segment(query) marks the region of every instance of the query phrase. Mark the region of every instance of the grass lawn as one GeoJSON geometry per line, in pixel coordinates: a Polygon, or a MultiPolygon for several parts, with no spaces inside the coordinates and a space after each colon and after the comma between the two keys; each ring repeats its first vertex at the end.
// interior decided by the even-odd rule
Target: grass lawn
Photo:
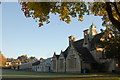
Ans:
{"type": "Polygon", "coordinates": [[[27,80],[31,79],[35,80],[39,79],[40,80],[40,78],[46,80],[44,79],[48,80],[48,78],[52,80],[120,80],[120,75],[114,74],[110,75],[112,74],[95,74],[91,73],[87,74],[73,73],[48,73],[34,72],[19,71],[15,70],[2,70],[2,75],[0,75],[1,76],[3,77],[1,78],[12,78],[12,80],[16,78],[22,79],[23,78],[27,79],[25,80],[29,79],[27,80]]]}

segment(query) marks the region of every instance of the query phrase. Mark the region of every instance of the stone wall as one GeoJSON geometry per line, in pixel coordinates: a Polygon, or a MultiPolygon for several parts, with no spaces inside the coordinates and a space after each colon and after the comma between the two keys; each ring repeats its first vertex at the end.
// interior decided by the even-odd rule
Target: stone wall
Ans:
{"type": "Polygon", "coordinates": [[[57,58],[53,57],[52,60],[51,64],[51,68],[52,72],[57,72],[58,71],[57,68],[57,63],[58,65],[57,61],[58,63],[57,58]]]}
{"type": "Polygon", "coordinates": [[[58,60],[58,72],[66,72],[65,69],[66,61],[64,55],[61,53],[58,60]]]}
{"type": "Polygon", "coordinates": [[[67,56],[66,61],[66,72],[74,72],[72,73],[76,72],[81,73],[81,60],[79,56],[75,50],[74,49],[70,49],[70,50],[67,56]]]}

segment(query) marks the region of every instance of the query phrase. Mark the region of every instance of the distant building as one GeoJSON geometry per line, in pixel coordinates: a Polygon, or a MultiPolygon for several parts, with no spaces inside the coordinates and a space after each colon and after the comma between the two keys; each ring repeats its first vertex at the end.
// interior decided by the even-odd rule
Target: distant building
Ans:
{"type": "Polygon", "coordinates": [[[56,55],[56,54],[55,52],[52,58],[52,62],[51,67],[53,72],[65,72],[78,73],[91,72],[102,71],[111,72],[116,69],[115,63],[116,64],[115,60],[111,59],[109,59],[105,58],[103,54],[103,50],[98,42],[99,41],[103,38],[105,34],[101,33],[97,33],[96,28],[97,27],[92,24],[89,29],[85,30],[84,31],[84,38],[79,40],[76,40],[76,38],[72,36],[69,37],[69,45],[66,49],[65,51],[61,51],[60,55],[56,55]]]}
{"type": "Polygon", "coordinates": [[[5,63],[5,67],[12,67],[13,69],[19,66],[20,64],[21,66],[21,61],[17,59],[9,58],[8,57],[5,63]]]}
{"type": "Polygon", "coordinates": [[[33,64],[38,62],[39,63],[41,61],[37,60],[36,61],[25,63],[21,63],[23,64],[19,65],[19,69],[22,70],[31,71],[32,70],[32,66],[33,64]]]}
{"type": "Polygon", "coordinates": [[[43,61],[38,63],[34,63],[32,66],[32,71],[47,72],[51,72],[51,58],[48,58],[44,60],[43,61]]]}
{"type": "Polygon", "coordinates": [[[54,54],[52,58],[51,65],[52,72],[58,72],[58,60],[60,55],[56,55],[55,51],[54,54]]]}

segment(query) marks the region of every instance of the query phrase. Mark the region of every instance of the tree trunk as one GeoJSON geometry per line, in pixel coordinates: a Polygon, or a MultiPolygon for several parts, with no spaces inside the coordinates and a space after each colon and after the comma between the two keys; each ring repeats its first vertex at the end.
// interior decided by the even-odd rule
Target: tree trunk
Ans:
{"type": "MultiPolygon", "coordinates": [[[[106,2],[106,10],[108,14],[108,16],[113,25],[120,31],[120,22],[116,20],[113,16],[112,12],[112,8],[110,4],[112,2],[106,2]]],[[[119,17],[120,17],[120,16],[119,15],[119,17]]]]}

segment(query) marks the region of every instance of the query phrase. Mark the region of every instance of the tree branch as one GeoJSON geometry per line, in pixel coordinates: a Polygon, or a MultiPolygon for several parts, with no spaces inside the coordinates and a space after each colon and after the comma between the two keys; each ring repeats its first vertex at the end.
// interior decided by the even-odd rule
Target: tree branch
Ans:
{"type": "Polygon", "coordinates": [[[108,16],[113,25],[120,31],[120,22],[116,20],[113,16],[112,12],[112,8],[110,4],[110,2],[106,2],[106,10],[108,14],[108,16]]]}
{"type": "Polygon", "coordinates": [[[117,7],[117,3],[115,2],[113,2],[113,4],[115,8],[116,12],[120,18],[120,13],[117,7]]]}

